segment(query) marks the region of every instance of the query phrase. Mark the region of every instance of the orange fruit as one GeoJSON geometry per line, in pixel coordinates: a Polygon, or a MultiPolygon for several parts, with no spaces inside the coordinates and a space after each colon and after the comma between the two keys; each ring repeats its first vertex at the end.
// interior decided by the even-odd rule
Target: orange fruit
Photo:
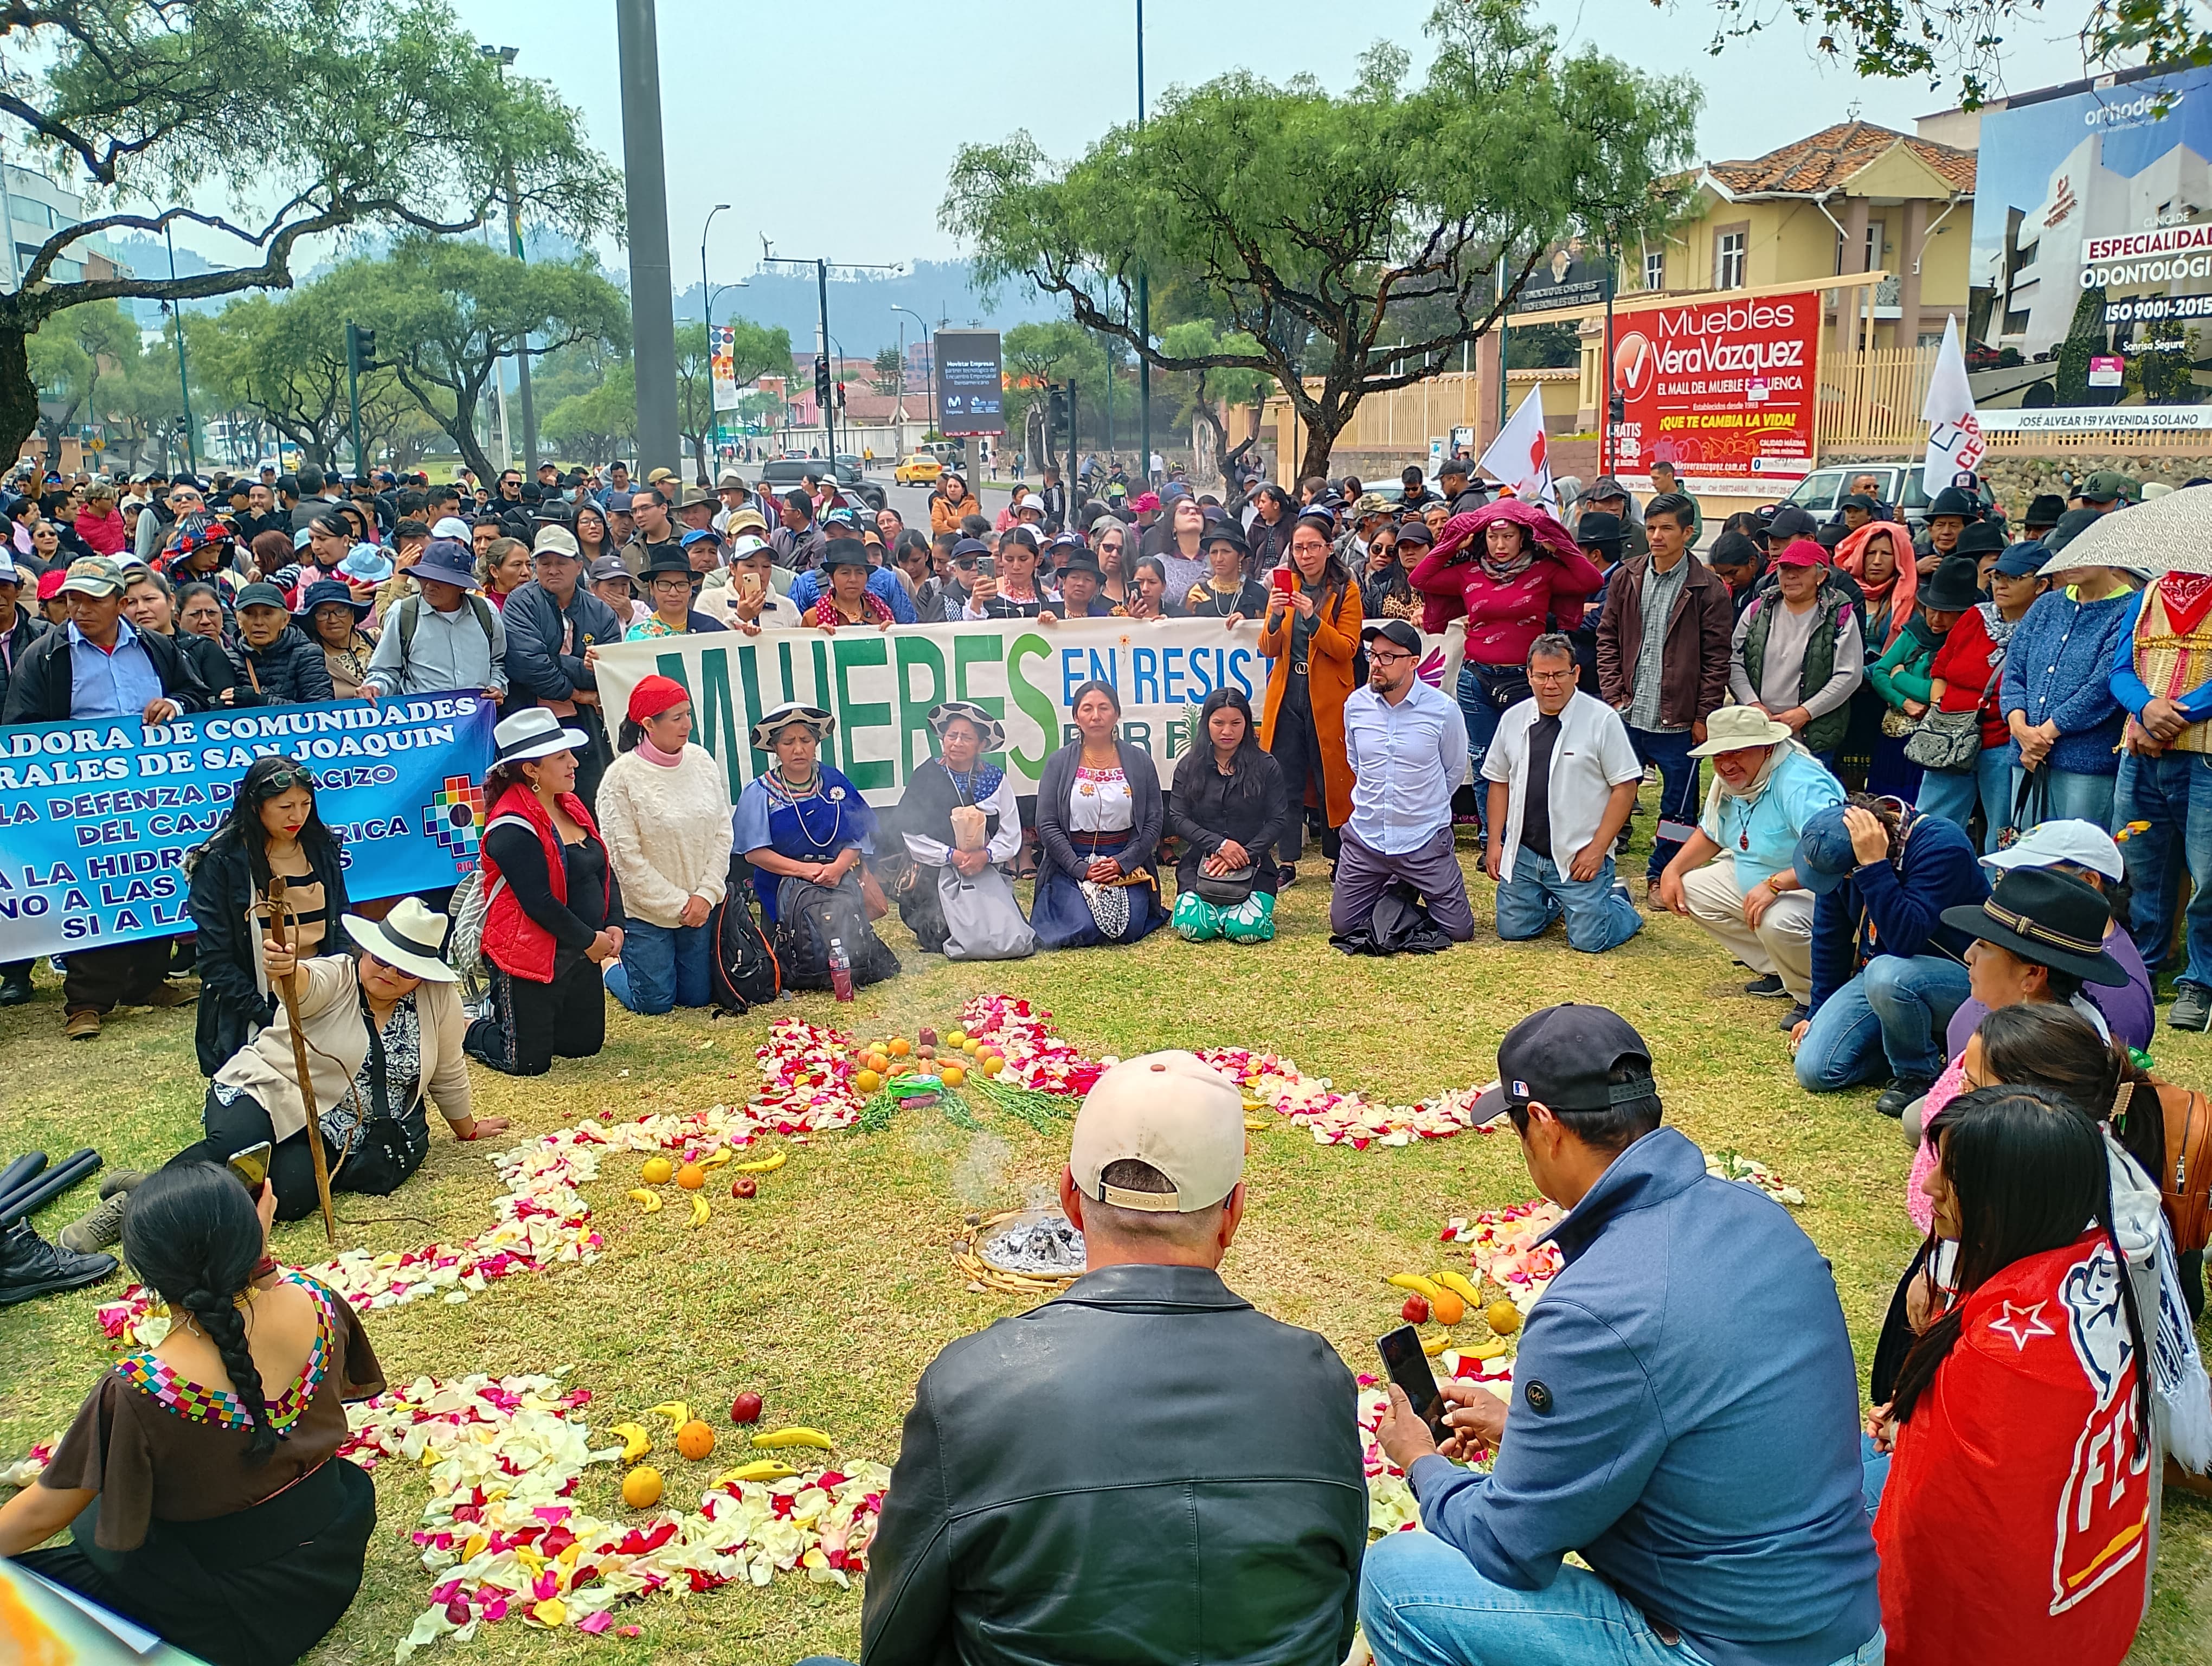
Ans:
{"type": "Polygon", "coordinates": [[[873,1050],[866,1055],[866,1061],[870,1068],[880,1075],[890,1068],[890,1061],[887,1055],[880,1050],[873,1050]]]}
{"type": "Polygon", "coordinates": [[[882,1086],[882,1078],[872,1068],[864,1068],[856,1073],[854,1079],[854,1085],[858,1091],[864,1093],[872,1093],[882,1086]]]}
{"type": "Polygon", "coordinates": [[[649,1466],[641,1464],[630,1469],[624,1477],[622,1488],[623,1502],[635,1509],[647,1509],[659,1502],[663,1493],[663,1481],[658,1471],[649,1466]]]}
{"type": "Polygon", "coordinates": [[[1447,1289],[1441,1290],[1431,1304],[1432,1315],[1439,1323],[1448,1327],[1454,1326],[1462,1322],[1465,1316],[1464,1301],[1458,1295],[1447,1289]]]}
{"type": "Polygon", "coordinates": [[[680,1188],[689,1190],[699,1190],[705,1183],[705,1173],[700,1164],[687,1163],[676,1171],[675,1181],[680,1188]]]}
{"type": "Polygon", "coordinates": [[[664,1156],[656,1156],[647,1158],[641,1167],[641,1178],[643,1183],[651,1185],[665,1183],[672,1177],[673,1166],[670,1159],[664,1156]]]}
{"type": "Polygon", "coordinates": [[[963,1067],[957,1065],[947,1064],[940,1070],[939,1074],[945,1085],[950,1087],[959,1087],[964,1083],[966,1073],[963,1067]]]}
{"type": "Polygon", "coordinates": [[[714,1448],[715,1439],[713,1431],[704,1421],[695,1418],[683,1426],[678,1432],[676,1444],[680,1455],[688,1460],[697,1462],[708,1456],[714,1448]]]}
{"type": "Polygon", "coordinates": [[[912,1051],[911,1043],[904,1037],[894,1037],[889,1044],[889,1053],[895,1057],[905,1057],[912,1051]]]}
{"type": "Polygon", "coordinates": [[[1486,1320],[1492,1332],[1501,1336],[1511,1334],[1522,1327],[1522,1317],[1516,1305],[1510,1299],[1500,1298],[1491,1303],[1486,1311],[1486,1320]]]}
{"type": "Polygon", "coordinates": [[[982,1061],[982,1068],[987,1075],[995,1076],[1003,1070],[1005,1063],[1003,1057],[996,1055],[992,1055],[982,1061]]]}

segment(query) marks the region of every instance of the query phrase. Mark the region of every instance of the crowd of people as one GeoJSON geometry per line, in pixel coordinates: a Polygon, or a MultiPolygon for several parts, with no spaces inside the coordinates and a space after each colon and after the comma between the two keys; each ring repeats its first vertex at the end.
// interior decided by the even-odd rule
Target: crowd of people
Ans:
{"type": "MultiPolygon", "coordinates": [[[[1395,1401],[1382,1444],[1412,1479],[1429,1532],[1369,1547],[1348,1376],[1321,1341],[1256,1315],[1214,1273],[1243,1213],[1240,1093],[1184,1055],[1117,1065],[1085,1102],[1060,1193],[1091,1253],[1073,1298],[1031,1314],[1023,1370],[982,1337],[954,1346],[923,1380],[868,1581],[868,1658],[998,1657],[983,1634],[1035,1639],[1024,1658],[1092,1659],[1133,1598],[1175,1588],[1181,1531],[1235,1599],[1142,1611],[1188,1633],[1182,1652],[1340,1661],[1357,1618],[1380,1661],[1654,1658],[1680,1644],[1714,1665],[1946,1658],[1955,1637],[2117,1661],[2145,1601],[2166,1452],[2187,1485],[2212,1468],[2212,1397],[2194,1347],[2212,1170],[2212,1113],[2146,1069],[2159,969],[2180,970],[2169,1026],[2212,1022],[2212,798],[2193,793],[2197,755],[2212,750],[2212,581],[2141,560],[2044,571],[2133,485],[2093,475],[2072,504],[2035,502],[2018,539],[1975,490],[1939,492],[1918,539],[1889,506],[1855,492],[1828,526],[1790,507],[1712,528],[1670,473],[1642,501],[1606,476],[1550,508],[1486,488],[1457,459],[1384,496],[1355,480],[1097,496],[1048,471],[994,522],[956,471],[931,495],[927,532],[821,478],[787,492],[511,471],[480,493],[385,477],[54,483],[0,503],[0,723],[167,717],[211,708],[473,691],[498,704],[478,865],[453,892],[359,897],[309,769],[280,755],[246,769],[221,827],[186,860],[191,931],[59,956],[64,1033],[88,1041],[117,1006],[197,1006],[203,1134],[155,1173],[112,1175],[102,1201],[47,1245],[18,1221],[0,1243],[0,1298],[77,1286],[131,1264],[191,1313],[264,1298],[282,1321],[243,1339],[212,1317],[101,1383],[41,1485],[0,1509],[0,1554],[28,1550],[106,1495],[101,1462],[131,1387],[227,1375],[246,1413],[153,1438],[155,1463],[207,1474],[245,1545],[292,1540],[328,1560],[324,1590],[270,1633],[319,1637],[359,1579],[360,1490],[262,1461],[276,1431],[322,1426],[379,1379],[355,1316],[262,1253],[267,1224],[315,1209],[319,1165],[339,1190],[388,1194],[423,1162],[433,1110],[463,1141],[505,1131],[471,1107],[469,1065],[529,1077],[601,1049],[609,998],[641,1015],[721,1006],[757,953],[787,988],[849,991],[900,970],[873,925],[896,908],[923,953],[987,961],[1145,939],[1267,944],[1285,886],[1327,883],[1332,941],[1346,952],[1443,952],[1477,933],[1458,830],[1473,829],[1498,937],[1609,953],[1662,909],[1694,921],[1780,1000],[1798,1082],[1816,1094],[1870,1083],[1914,1148],[1914,1213],[1928,1240],[1893,1300],[1864,1434],[1834,1285],[1802,1232],[1664,1127],[1647,1047],[1601,1008],[1552,1008],[1506,1037],[1491,1113],[1510,1116],[1539,1189],[1568,1208],[1565,1271],[1529,1319],[1510,1406],[1452,1383],[1441,1424],[1395,1401]],[[799,701],[765,712],[748,738],[769,764],[733,795],[679,681],[649,674],[610,713],[597,674],[608,644],[691,635],[1104,617],[1255,626],[1265,689],[1214,689],[1171,770],[1128,737],[1113,683],[1083,683],[1030,794],[1006,774],[1002,719],[964,699],[928,711],[935,755],[874,806],[835,763],[836,714],[799,701]],[[2071,1351],[2006,1375],[1984,1345],[2035,1300],[2076,1327],[2071,1351]],[[2106,1442],[2093,1547],[2053,1510],[2085,1430],[2106,1442]],[[1281,1416],[1228,1419],[1223,1365],[1276,1385],[1281,1416]],[[1650,777],[1657,810],[1640,898],[1616,868],[1650,777]],[[1721,1256],[1761,1265],[1750,1287],[1651,1275],[1721,1256]],[[1073,1458],[1002,1429],[1105,1430],[1073,1458]],[[1437,634],[1464,645],[1449,690],[1422,677],[1437,634]],[[259,1146],[266,1174],[249,1196],[221,1168],[259,1146]],[[2027,1587],[2074,1554],[2081,1578],[2052,1602],[2027,1587]],[[1496,1455],[1486,1476],[1435,1458],[1496,1455]]],[[[55,1578],[197,1638],[143,1465],[70,1550],[38,1553],[55,1578]]],[[[0,1005],[34,998],[24,961],[0,968],[0,1005]]]]}

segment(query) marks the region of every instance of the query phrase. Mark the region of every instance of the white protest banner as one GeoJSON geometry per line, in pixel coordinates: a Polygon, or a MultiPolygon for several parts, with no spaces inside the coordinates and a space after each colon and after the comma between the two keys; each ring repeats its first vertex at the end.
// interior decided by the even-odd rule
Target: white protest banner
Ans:
{"type": "Polygon", "coordinates": [[[1923,471],[1923,489],[1929,496],[1951,484],[1961,472],[1977,472],[1986,449],[1968,380],[1957,317],[1949,316],[1922,412],[1929,428],[1923,471]]]}
{"type": "Polygon", "coordinates": [[[1559,506],[1549,465],[1540,388],[1532,388],[1480,460],[1480,468],[1511,488],[1516,497],[1524,502],[1540,503],[1556,511],[1559,506]]]}
{"type": "MultiPolygon", "coordinates": [[[[1198,710],[1209,691],[1224,684],[1240,689],[1261,714],[1270,662],[1258,652],[1258,623],[1105,618],[1042,625],[1031,619],[870,629],[706,632],[607,646],[597,651],[595,670],[611,730],[617,727],[636,682],[654,672],[681,682],[694,696],[693,739],[726,766],[732,800],[770,760],[750,745],[752,725],[774,707],[791,699],[824,707],[838,720],[823,755],[874,804],[896,803],[914,769],[936,754],[927,713],[945,699],[971,699],[1006,723],[1006,751],[992,758],[1024,793],[1034,792],[1046,759],[1072,735],[1074,690],[1094,678],[1114,686],[1122,703],[1121,739],[1150,752],[1164,782],[1193,740],[1198,710]]],[[[1458,650],[1441,636],[1426,638],[1421,677],[1449,690],[1458,650]]]]}

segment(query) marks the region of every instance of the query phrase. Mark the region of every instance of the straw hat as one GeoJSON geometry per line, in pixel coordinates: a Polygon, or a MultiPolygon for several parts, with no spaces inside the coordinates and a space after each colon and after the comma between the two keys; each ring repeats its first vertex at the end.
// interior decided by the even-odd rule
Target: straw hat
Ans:
{"type": "Polygon", "coordinates": [[[1756,706],[1727,705],[1715,709],[1706,719],[1707,739],[1690,750],[1690,757],[1705,757],[1759,746],[1769,746],[1791,739],[1794,733],[1788,726],[1771,717],[1756,706]]]}

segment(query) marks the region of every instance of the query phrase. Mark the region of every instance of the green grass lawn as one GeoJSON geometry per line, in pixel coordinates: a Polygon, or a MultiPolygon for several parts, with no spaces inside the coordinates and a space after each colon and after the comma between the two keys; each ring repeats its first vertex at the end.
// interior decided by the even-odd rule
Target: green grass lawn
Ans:
{"type": "MultiPolygon", "coordinates": [[[[1030,997],[1091,1054],[1232,1042],[1287,1053],[1308,1073],[1396,1102],[1489,1079],[1500,1032],[1530,1010],[1566,998],[1621,1010],[1652,1043],[1668,1117],[1704,1145],[1759,1158],[1807,1194],[1797,1218],[1831,1261],[1863,1371],[1888,1294],[1916,1240],[1901,1204],[1909,1156],[1895,1125],[1872,1111],[1873,1090],[1815,1099],[1796,1087],[1773,1003],[1741,996],[1742,972],[1687,922],[1661,917],[1624,948],[1597,959],[1570,952],[1558,933],[1535,945],[1504,945],[1488,937],[1490,886],[1474,883],[1477,942],[1431,958],[1349,959],[1328,948],[1325,887],[1304,884],[1284,897],[1271,946],[1187,945],[1164,929],[1133,949],[1044,956],[1010,966],[956,966],[920,955],[894,919],[884,931],[909,971],[863,994],[845,1016],[872,1031],[945,1025],[961,999],[1000,989],[1030,997]]],[[[714,1420],[740,1389],[764,1394],[769,1420],[829,1428],[846,1455],[891,1462],[915,1378],[944,1343],[1024,1305],[1018,1299],[969,1293],[948,1253],[966,1212],[1015,1204],[1056,1177],[1066,1144],[991,1114],[972,1134],[920,1110],[879,1134],[831,1134],[801,1149],[747,1206],[715,1189],[713,1220],[694,1230],[677,1207],[647,1217],[625,1199],[638,1158],[611,1158],[589,1193],[608,1245],[596,1265],[499,1282],[464,1306],[424,1301],[369,1316],[367,1327],[391,1377],[574,1369],[572,1380],[594,1390],[593,1434],[663,1400],[687,1399],[714,1420]]],[[[1224,1274],[1264,1310],[1327,1335],[1356,1371],[1373,1369],[1373,1338],[1397,1321],[1389,1271],[1433,1268],[1441,1221],[1532,1194],[1513,1139],[1473,1134],[1395,1149],[1322,1148],[1289,1123],[1252,1138],[1249,1213],[1224,1274]]],[[[0,1012],[0,1154],[97,1145],[111,1165],[154,1166],[198,1134],[191,1012],[119,1014],[93,1044],[62,1041],[58,991],[42,976],[35,1005],[0,1012]]],[[[769,1017],[635,1018],[613,1007],[603,1055],[530,1082],[476,1073],[479,1110],[515,1117],[520,1133],[749,1097],[769,1017]]],[[[809,1652],[856,1652],[860,1596],[789,1578],[625,1606],[617,1619],[645,1627],[635,1644],[528,1630],[516,1619],[489,1626],[456,1657],[555,1659],[643,1645],[653,1658],[780,1666],[809,1652]]],[[[123,1281],[9,1310],[0,1323],[0,1462],[61,1429],[111,1353],[93,1317],[123,1281]]],[[[439,1133],[422,1175],[391,1199],[340,1198],[341,1243],[393,1250],[467,1237],[488,1224],[499,1184],[481,1149],[453,1144],[439,1133]]],[[[395,1462],[377,1472],[383,1519],[361,1596],[316,1660],[386,1663],[431,1587],[407,1540],[427,1491],[418,1471],[395,1462]]],[[[2169,1494],[2154,1608],[2133,1659],[2212,1663],[2212,1509],[2169,1494]]],[[[2162,1071],[2189,1083],[2212,1076],[2212,1045],[2160,1031],[2162,1071]]],[[[278,1257],[310,1264],[325,1255],[319,1221],[279,1229],[278,1257]]],[[[611,1468],[587,1470],[582,1502],[616,1515],[611,1468]]],[[[87,1185],[39,1217],[49,1236],[93,1200],[87,1185]]],[[[776,1012],[837,1022],[828,996],[805,996],[776,1012]]],[[[669,1457],[672,1498],[709,1476],[669,1457]]],[[[1712,1268],[1713,1279],[1754,1279],[1756,1268],[1712,1268]]]]}

